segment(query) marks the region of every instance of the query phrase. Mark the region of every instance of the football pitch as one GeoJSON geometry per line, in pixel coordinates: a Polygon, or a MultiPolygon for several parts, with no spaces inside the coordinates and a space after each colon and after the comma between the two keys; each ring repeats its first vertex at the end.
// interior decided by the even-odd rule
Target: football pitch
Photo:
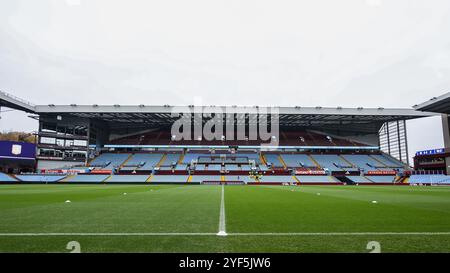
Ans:
{"type": "Polygon", "coordinates": [[[106,185],[0,185],[0,252],[70,252],[66,245],[72,241],[78,242],[82,252],[292,252],[296,253],[315,252],[353,252],[366,253],[372,250],[369,243],[379,245],[382,252],[450,252],[450,187],[374,186],[315,186],[165,185],[106,185]]]}

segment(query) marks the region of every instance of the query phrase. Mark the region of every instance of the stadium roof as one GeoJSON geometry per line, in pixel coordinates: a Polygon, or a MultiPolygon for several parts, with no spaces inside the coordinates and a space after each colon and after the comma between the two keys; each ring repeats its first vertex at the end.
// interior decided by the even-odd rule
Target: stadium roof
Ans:
{"type": "Polygon", "coordinates": [[[31,113],[35,113],[35,106],[29,102],[26,101],[16,97],[12,95],[2,91],[0,91],[0,106],[4,106],[13,109],[15,109],[31,113]]]}
{"type": "MultiPolygon", "coordinates": [[[[172,123],[180,117],[172,116],[172,113],[223,113],[240,115],[256,113],[263,110],[263,107],[251,106],[205,106],[201,107],[189,106],[171,106],[167,105],[161,106],[137,105],[78,105],[74,104],[68,105],[33,105],[1,91],[0,96],[0,105],[40,115],[66,115],[105,121],[113,128],[119,128],[133,125],[138,126],[157,127],[174,124],[172,123]]],[[[431,116],[436,114],[411,109],[381,108],[366,108],[320,107],[274,107],[279,115],[279,126],[290,127],[299,127],[303,126],[314,127],[325,127],[329,129],[344,130],[358,131],[371,132],[377,132],[382,124],[389,121],[406,120],[431,116]]],[[[253,117],[249,116],[248,123],[257,122],[253,117]]],[[[270,107],[267,113],[271,113],[270,107]]]]}
{"type": "Polygon", "coordinates": [[[420,111],[426,111],[440,113],[450,114],[450,92],[447,93],[438,97],[434,97],[428,101],[418,105],[414,106],[414,108],[420,111]]]}

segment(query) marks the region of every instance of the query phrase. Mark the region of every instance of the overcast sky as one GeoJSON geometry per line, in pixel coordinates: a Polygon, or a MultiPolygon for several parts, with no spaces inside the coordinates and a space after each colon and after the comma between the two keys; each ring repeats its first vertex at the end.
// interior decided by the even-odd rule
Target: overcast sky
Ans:
{"type": "MultiPolygon", "coordinates": [[[[0,89],[38,104],[116,104],[163,104],[182,105],[193,104],[193,97],[199,97],[204,104],[227,105],[280,105],[368,107],[386,107],[405,108],[450,91],[450,1],[354,0],[307,1],[259,0],[150,1],[42,0],[0,0],[0,89]]],[[[409,129],[410,151],[443,147],[440,118],[428,118],[408,123],[409,129]]],[[[37,130],[37,124],[20,112],[2,112],[1,130],[37,130]]]]}

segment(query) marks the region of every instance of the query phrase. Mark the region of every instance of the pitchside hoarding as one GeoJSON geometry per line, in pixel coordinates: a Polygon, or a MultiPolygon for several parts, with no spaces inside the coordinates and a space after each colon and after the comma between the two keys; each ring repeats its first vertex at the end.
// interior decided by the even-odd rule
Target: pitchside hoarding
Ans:
{"type": "Polygon", "coordinates": [[[36,145],[31,143],[20,142],[10,141],[0,141],[0,159],[18,159],[35,160],[36,154],[36,145]]]}

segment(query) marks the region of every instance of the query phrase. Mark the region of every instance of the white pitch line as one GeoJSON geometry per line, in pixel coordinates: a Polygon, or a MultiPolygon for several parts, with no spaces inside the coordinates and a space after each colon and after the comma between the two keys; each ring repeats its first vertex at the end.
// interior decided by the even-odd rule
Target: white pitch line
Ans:
{"type": "Polygon", "coordinates": [[[212,236],[217,234],[215,233],[165,233],[161,232],[153,233],[152,232],[148,233],[96,233],[84,233],[77,232],[73,233],[0,233],[0,237],[5,236],[212,236]]]}
{"type": "Polygon", "coordinates": [[[220,213],[219,226],[219,230],[217,234],[219,236],[227,236],[226,229],[225,215],[225,211],[224,192],[224,186],[222,183],[221,200],[220,213]]]}
{"type": "Polygon", "coordinates": [[[450,235],[450,232],[303,232],[281,233],[267,233],[261,232],[263,233],[229,233],[228,236],[349,236],[382,235],[390,236],[405,235],[450,235]]]}
{"type": "MultiPolygon", "coordinates": [[[[429,236],[450,235],[450,232],[310,232],[276,233],[266,233],[227,233],[226,236],[429,236]]],[[[217,236],[217,233],[175,233],[177,232],[169,233],[158,232],[128,233],[90,233],[76,232],[74,233],[0,233],[0,237],[5,236],[5,237],[10,236],[59,236],[217,236]]]]}

